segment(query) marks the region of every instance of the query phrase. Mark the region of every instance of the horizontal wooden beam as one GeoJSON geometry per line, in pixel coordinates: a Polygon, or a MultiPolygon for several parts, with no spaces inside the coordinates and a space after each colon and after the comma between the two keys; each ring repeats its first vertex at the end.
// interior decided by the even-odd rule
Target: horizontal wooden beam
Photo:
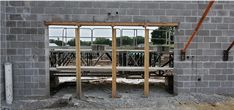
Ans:
{"type": "MultiPolygon", "coordinates": [[[[80,66],[82,72],[83,71],[98,72],[112,72],[112,66],[80,66]]],[[[146,69],[144,67],[140,67],[124,66],[117,66],[116,69],[116,71],[127,71],[142,72],[146,69]]],[[[67,72],[72,71],[72,72],[76,71],[76,66],[60,66],[58,67],[54,67],[50,68],[50,71],[58,71],[67,70],[67,72]]],[[[149,67],[149,72],[152,72],[160,70],[174,70],[173,68],[169,67],[149,67]]]]}
{"type": "Polygon", "coordinates": [[[150,27],[155,26],[170,26],[174,27],[178,26],[178,23],[174,22],[81,22],[65,21],[45,21],[45,23],[43,24],[48,25],[60,25],[75,26],[152,26],[150,27]]]}

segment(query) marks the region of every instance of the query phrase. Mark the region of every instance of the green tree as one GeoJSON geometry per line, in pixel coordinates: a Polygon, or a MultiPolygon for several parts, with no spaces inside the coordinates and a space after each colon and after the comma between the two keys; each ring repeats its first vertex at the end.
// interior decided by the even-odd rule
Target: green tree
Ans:
{"type": "Polygon", "coordinates": [[[137,36],[133,38],[137,43],[137,46],[139,44],[143,44],[144,42],[144,37],[141,36],[137,36]]]}
{"type": "MultiPolygon", "coordinates": [[[[89,41],[84,41],[80,40],[80,45],[83,46],[90,46],[91,44],[91,42],[89,41]]],[[[75,46],[75,39],[70,39],[72,40],[69,40],[67,44],[70,46],[75,46]]]]}
{"type": "Polygon", "coordinates": [[[95,39],[94,44],[100,44],[111,45],[112,43],[113,42],[109,39],[103,37],[99,37],[95,39]]]}
{"type": "Polygon", "coordinates": [[[132,45],[133,43],[133,39],[131,37],[125,36],[120,36],[122,37],[118,37],[116,38],[117,46],[120,46],[120,41],[121,42],[122,42],[121,45],[132,45]],[[121,40],[122,40],[122,41],[121,41],[121,40]]]}
{"type": "Polygon", "coordinates": [[[151,33],[152,39],[150,40],[154,43],[152,44],[156,44],[161,45],[166,44],[166,37],[167,35],[169,39],[173,39],[173,35],[172,34],[174,30],[173,31],[173,27],[159,27],[159,28],[155,30],[151,33]],[[169,36],[168,32],[172,33],[170,35],[172,36],[169,36]]]}
{"type": "Polygon", "coordinates": [[[65,44],[63,41],[59,40],[50,39],[49,41],[50,43],[54,43],[59,46],[62,46],[62,44],[66,45],[65,44]]]}

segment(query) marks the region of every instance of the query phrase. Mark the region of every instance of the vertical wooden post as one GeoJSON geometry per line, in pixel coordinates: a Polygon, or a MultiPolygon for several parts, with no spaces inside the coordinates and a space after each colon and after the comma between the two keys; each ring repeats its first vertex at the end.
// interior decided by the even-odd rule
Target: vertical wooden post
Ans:
{"type": "Polygon", "coordinates": [[[147,30],[145,26],[145,33],[144,46],[144,96],[148,96],[149,94],[149,30],[148,28],[147,30]]]}
{"type": "Polygon", "coordinates": [[[114,29],[113,25],[112,28],[112,98],[115,98],[116,96],[116,29],[114,29]]]}
{"type": "Polygon", "coordinates": [[[81,78],[81,66],[80,57],[81,59],[80,54],[80,28],[78,25],[78,29],[77,27],[75,31],[76,37],[76,41],[75,39],[76,43],[76,89],[77,97],[80,99],[82,97],[82,93],[81,78]]]}

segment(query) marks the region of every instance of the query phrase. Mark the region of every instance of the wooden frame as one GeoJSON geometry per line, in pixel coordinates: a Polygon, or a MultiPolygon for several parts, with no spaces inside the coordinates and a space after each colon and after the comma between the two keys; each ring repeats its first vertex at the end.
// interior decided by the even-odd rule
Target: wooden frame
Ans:
{"type": "Polygon", "coordinates": [[[77,95],[77,97],[80,98],[82,97],[82,91],[81,76],[81,65],[80,56],[81,58],[80,53],[80,28],[78,25],[78,27],[75,31],[76,37],[75,42],[76,40],[76,87],[77,91],[76,89],[77,95]]]}
{"type": "Polygon", "coordinates": [[[78,98],[82,98],[82,94],[81,77],[81,70],[80,51],[80,27],[83,26],[111,26],[112,28],[112,98],[115,98],[116,96],[116,74],[117,70],[116,63],[116,29],[114,29],[114,26],[141,26],[145,27],[145,31],[144,52],[145,55],[144,60],[144,96],[148,96],[149,94],[149,29],[146,29],[146,27],[161,26],[170,26],[174,27],[178,26],[178,23],[172,22],[162,23],[164,22],[72,22],[56,21],[53,21],[49,22],[44,22],[46,26],[47,25],[59,25],[74,26],[78,26],[78,28],[76,30],[76,76],[77,80],[76,84],[77,90],[76,88],[77,96],[78,98]]]}
{"type": "Polygon", "coordinates": [[[47,25],[62,25],[77,26],[170,26],[174,27],[178,26],[178,23],[174,22],[149,22],[151,23],[147,22],[73,22],[57,21],[52,21],[48,22],[44,22],[46,26],[47,25]]]}
{"type": "Polygon", "coordinates": [[[145,26],[145,32],[144,45],[144,96],[148,96],[149,94],[149,30],[148,28],[147,30],[145,26]]]}
{"type": "Polygon", "coordinates": [[[112,98],[116,98],[116,71],[117,73],[116,68],[116,29],[114,29],[113,25],[112,28],[112,98]]]}

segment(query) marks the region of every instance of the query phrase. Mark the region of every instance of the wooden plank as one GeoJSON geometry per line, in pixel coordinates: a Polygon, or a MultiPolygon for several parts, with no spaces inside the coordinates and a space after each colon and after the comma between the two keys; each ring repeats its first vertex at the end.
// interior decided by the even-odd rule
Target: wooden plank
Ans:
{"type": "MultiPolygon", "coordinates": [[[[112,66],[81,66],[81,71],[92,71],[96,72],[94,71],[101,72],[112,72],[112,66]]],[[[138,72],[136,71],[140,72],[138,71],[144,72],[145,68],[144,67],[140,67],[124,66],[117,66],[116,69],[118,71],[135,71],[138,72]]],[[[60,71],[75,72],[76,68],[76,66],[59,66],[61,67],[53,68],[55,67],[50,68],[50,71],[60,71]]],[[[169,70],[174,70],[174,68],[168,67],[149,67],[149,71],[152,72],[154,72],[158,70],[164,70],[162,71],[169,70]]]]}
{"type": "Polygon", "coordinates": [[[144,96],[148,96],[149,94],[149,29],[146,29],[145,27],[145,32],[144,47],[144,96]]]}
{"type": "Polygon", "coordinates": [[[116,96],[116,71],[117,73],[116,68],[116,28],[115,30],[113,26],[112,28],[112,98],[115,98],[116,96]]]}
{"type": "Polygon", "coordinates": [[[76,80],[77,78],[76,83],[76,87],[77,97],[80,98],[82,97],[82,92],[81,77],[81,64],[80,57],[81,59],[80,52],[80,27],[78,27],[75,32],[76,34],[76,80]]]}
{"type": "Polygon", "coordinates": [[[47,21],[49,22],[44,22],[45,25],[62,25],[77,26],[170,26],[174,27],[178,26],[178,23],[174,22],[77,22],[61,21],[47,21]]]}

